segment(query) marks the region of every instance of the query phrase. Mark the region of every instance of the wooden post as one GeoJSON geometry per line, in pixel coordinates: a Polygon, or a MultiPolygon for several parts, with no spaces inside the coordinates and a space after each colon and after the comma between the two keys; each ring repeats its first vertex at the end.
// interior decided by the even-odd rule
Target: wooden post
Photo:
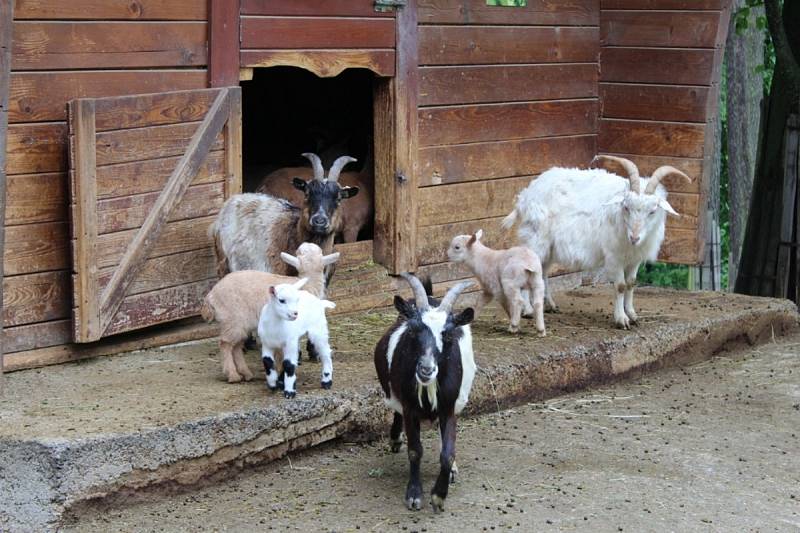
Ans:
{"type": "Polygon", "coordinates": [[[4,277],[4,239],[5,233],[4,228],[6,196],[6,138],[8,122],[8,102],[10,79],[13,11],[14,0],[0,0],[0,396],[2,396],[2,376],[4,372],[4,347],[2,312],[3,308],[3,293],[2,284],[4,277]]]}
{"type": "Polygon", "coordinates": [[[800,154],[800,116],[793,114],[788,117],[784,137],[784,168],[782,197],[783,201],[777,259],[775,296],[782,298],[792,298],[788,292],[792,262],[792,255],[795,255],[795,249],[800,241],[800,236],[794,237],[795,225],[795,219],[798,179],[800,175],[798,168],[798,158],[800,154]]]}
{"type": "Polygon", "coordinates": [[[240,87],[228,89],[229,115],[224,130],[226,161],[225,199],[229,198],[233,195],[242,193],[242,97],[240,87]]]}
{"type": "Polygon", "coordinates": [[[396,65],[395,76],[390,82],[378,81],[375,92],[375,162],[376,166],[375,203],[375,259],[394,274],[406,271],[415,271],[417,264],[418,161],[418,87],[419,83],[418,58],[417,0],[409,0],[406,6],[398,10],[396,24],[396,65]]]}
{"type": "Polygon", "coordinates": [[[209,87],[220,87],[235,86],[239,84],[240,44],[240,0],[209,0],[209,12],[208,65],[209,87]]]}

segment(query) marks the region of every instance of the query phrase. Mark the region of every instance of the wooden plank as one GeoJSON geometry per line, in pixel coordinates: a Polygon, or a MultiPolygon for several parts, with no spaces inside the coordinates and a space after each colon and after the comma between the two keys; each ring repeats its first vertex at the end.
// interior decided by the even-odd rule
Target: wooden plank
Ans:
{"type": "Polygon", "coordinates": [[[17,124],[9,125],[7,132],[7,175],[67,171],[67,125],[63,122],[57,123],[25,124],[17,124]]]}
{"type": "Polygon", "coordinates": [[[595,27],[517,27],[433,26],[421,26],[419,29],[420,65],[490,64],[509,63],[546,63],[597,62],[599,50],[599,30],[595,27]]]}
{"type": "Polygon", "coordinates": [[[70,254],[69,232],[68,223],[64,222],[53,222],[41,224],[33,224],[7,227],[5,231],[4,272],[6,276],[64,269],[69,268],[70,262],[69,258],[70,254]]]}
{"type": "Polygon", "coordinates": [[[94,100],[75,100],[69,104],[70,125],[74,135],[71,152],[71,168],[75,171],[76,199],[72,224],[77,240],[74,245],[73,255],[76,263],[75,300],[77,311],[75,315],[75,341],[97,340],[102,332],[100,328],[100,304],[98,296],[97,281],[98,232],[97,227],[96,151],[95,104],[94,100]]]}
{"type": "MultiPolygon", "coordinates": [[[[167,182],[122,258],[119,266],[102,295],[100,308],[101,332],[107,335],[115,331],[112,325],[118,323],[117,311],[120,307],[128,287],[135,277],[144,260],[159,239],[163,228],[176,205],[180,203],[189,186],[230,115],[228,90],[221,90],[208,114],[193,137],[185,153],[167,182]]],[[[151,313],[151,307],[146,312],[151,313]]]]}
{"type": "Polygon", "coordinates": [[[215,89],[196,90],[178,91],[153,94],[122,95],[95,99],[96,113],[96,132],[177,124],[203,120],[219,92],[215,89]]]}
{"type": "MultiPolygon", "coordinates": [[[[695,158],[681,158],[661,156],[651,156],[602,152],[608,155],[614,155],[627,158],[633,161],[639,169],[642,176],[650,176],[658,167],[667,165],[672,166],[684,172],[694,180],[690,184],[682,178],[674,176],[667,176],[662,182],[670,192],[699,193],[702,179],[702,172],[703,160],[695,158]]],[[[601,165],[613,172],[620,173],[621,170],[610,165],[601,165]]]]}
{"type": "MultiPolygon", "coordinates": [[[[161,190],[179,161],[180,157],[165,158],[102,166],[97,169],[97,191],[98,199],[104,199],[137,194],[144,194],[161,190]]],[[[223,151],[214,151],[209,154],[192,183],[194,185],[217,182],[225,180],[225,156],[223,151]]]]}
{"type": "MultiPolygon", "coordinates": [[[[243,175],[242,164],[242,95],[240,87],[228,89],[228,105],[229,115],[225,124],[223,136],[225,145],[225,180],[223,194],[225,198],[230,198],[232,195],[242,193],[242,179],[243,175]]],[[[205,161],[197,172],[201,172],[206,166],[205,161]]],[[[206,156],[206,160],[212,155],[206,156]]]]}
{"type": "MultiPolygon", "coordinates": [[[[793,114],[787,118],[784,136],[783,151],[784,171],[781,196],[782,200],[780,225],[779,230],[779,244],[776,265],[776,286],[775,295],[779,297],[787,297],[791,273],[792,256],[796,253],[791,243],[797,243],[799,239],[794,235],[798,181],[800,177],[800,171],[798,171],[798,159],[800,155],[800,116],[793,114]]],[[[796,270],[800,265],[796,265],[796,270]]]]}
{"type": "Polygon", "coordinates": [[[45,222],[68,221],[68,211],[67,207],[69,202],[68,181],[65,173],[45,173],[43,174],[19,175],[7,177],[5,221],[6,225],[28,224],[45,222]]]}
{"type": "Polygon", "coordinates": [[[419,7],[419,24],[480,24],[585,26],[598,25],[599,11],[597,7],[597,0],[530,0],[527,6],[513,9],[486,5],[486,0],[421,0],[419,7]]]}
{"type": "Polygon", "coordinates": [[[704,49],[686,49],[622,48],[602,48],[600,60],[601,65],[600,82],[611,82],[650,83],[672,85],[710,85],[714,59],[714,50],[704,49]]]}
{"type": "MultiPolygon", "coordinates": [[[[200,122],[192,122],[170,125],[139,128],[104,132],[97,135],[97,165],[104,165],[153,159],[183,155],[192,137],[198,128],[200,122]]],[[[220,134],[211,148],[215,150],[223,147],[223,139],[220,134]]]]}
{"type": "Polygon", "coordinates": [[[128,296],[124,298],[105,331],[105,335],[111,335],[175,320],[198,314],[204,297],[217,281],[216,276],[215,278],[137,295],[128,296]],[[156,309],[164,312],[153,313],[156,309]]]}
{"type": "Polygon", "coordinates": [[[600,88],[600,97],[602,104],[603,117],[612,118],[656,120],[704,123],[709,89],[705,87],[689,86],[674,86],[635,84],[621,84],[601,83],[600,88]]]}
{"type": "Polygon", "coordinates": [[[239,77],[240,19],[240,4],[239,0],[209,0],[210,6],[209,50],[208,63],[208,78],[210,87],[221,87],[238,85],[239,77]]]}
{"type": "Polygon", "coordinates": [[[494,217],[505,216],[513,209],[516,194],[527,186],[531,180],[530,176],[517,177],[484,181],[478,181],[424,188],[419,191],[419,222],[420,227],[494,217]]]}
{"type": "MultiPolygon", "coordinates": [[[[155,244],[148,257],[152,258],[192,250],[200,249],[212,244],[208,234],[208,228],[215,218],[211,216],[167,223],[160,239],[155,244]]],[[[136,230],[128,230],[120,232],[98,236],[98,252],[97,265],[100,269],[117,265],[136,234],[136,230]]]]}
{"type": "Polygon", "coordinates": [[[698,263],[698,256],[697,251],[699,246],[697,230],[675,229],[668,228],[657,260],[675,264],[688,264],[690,265],[698,263]]]}
{"type": "Polygon", "coordinates": [[[601,119],[598,140],[598,149],[602,152],[624,153],[699,158],[703,157],[705,126],[695,124],[601,119]]]}
{"type": "Polygon", "coordinates": [[[516,228],[508,231],[502,229],[500,225],[503,217],[481,219],[428,226],[420,228],[418,244],[418,259],[420,265],[428,265],[436,263],[442,263],[447,261],[447,249],[452,238],[461,234],[471,234],[480,229],[484,229],[483,243],[493,248],[505,248],[516,244],[516,228]]]}
{"type": "Polygon", "coordinates": [[[394,12],[379,12],[375,10],[373,2],[358,0],[305,0],[301,2],[294,0],[241,0],[241,15],[297,16],[304,16],[369,17],[394,18],[394,12]]]}
{"type": "Polygon", "coordinates": [[[207,17],[207,0],[171,0],[167,2],[160,0],[72,0],[68,2],[61,0],[16,0],[15,20],[31,19],[44,20],[94,19],[99,20],[186,20],[205,21],[207,17]]]}
{"type": "Polygon", "coordinates": [[[384,77],[394,76],[395,70],[395,51],[390,49],[376,50],[307,50],[242,50],[240,56],[241,67],[259,67],[294,66],[306,69],[321,77],[335,77],[348,68],[364,68],[384,77]]]}
{"type": "MultiPolygon", "coordinates": [[[[30,324],[7,328],[3,332],[4,349],[9,353],[19,352],[25,350],[32,350],[67,344],[72,340],[72,322],[69,318],[60,320],[30,324]]],[[[9,370],[15,368],[12,358],[9,370]]]]}
{"type": "MultiPolygon", "coordinates": [[[[213,248],[208,246],[200,249],[187,251],[146,260],[128,289],[127,294],[131,295],[154,291],[182,284],[210,279],[216,276],[216,261],[213,248]]],[[[98,276],[98,286],[101,291],[107,287],[113,274],[113,267],[101,270],[98,276]]]]}
{"type": "Polygon", "coordinates": [[[16,122],[57,121],[66,119],[66,101],[78,98],[147,93],[199,88],[205,87],[207,73],[203,70],[183,70],[78,71],[34,72],[16,72],[12,74],[9,114],[9,121],[16,122]]]}
{"type": "Polygon", "coordinates": [[[258,17],[242,16],[241,21],[241,49],[318,49],[323,48],[344,49],[395,48],[395,21],[387,18],[369,19],[329,17],[258,17]]]}
{"type": "Polygon", "coordinates": [[[88,69],[194,66],[206,65],[206,50],[207,24],[203,22],[42,22],[15,21],[13,31],[13,45],[12,66],[14,70],[88,69]]]}
{"type": "Polygon", "coordinates": [[[71,313],[70,304],[72,298],[70,274],[67,270],[8,277],[3,279],[3,292],[4,296],[3,319],[4,327],[69,318],[71,313]]]}
{"type": "Polygon", "coordinates": [[[564,99],[594,97],[598,95],[597,88],[598,68],[596,63],[583,64],[500,65],[480,66],[424,67],[420,69],[420,106],[437,105],[462,104],[564,99]]]}
{"type": "Polygon", "coordinates": [[[597,152],[596,145],[596,135],[520,140],[432,147],[421,149],[419,153],[420,165],[420,186],[426,186],[538,174],[553,166],[586,167],[597,152]]]}
{"type": "Polygon", "coordinates": [[[718,12],[604,11],[601,18],[600,29],[601,46],[661,47],[714,48],[719,18],[718,12]]]}
{"type": "MultiPolygon", "coordinates": [[[[7,173],[6,160],[7,156],[8,118],[11,53],[12,44],[11,39],[11,28],[13,23],[14,9],[14,0],[0,0],[0,221],[4,221],[6,216],[6,189],[7,173]]],[[[0,320],[0,397],[3,393],[3,381],[5,344],[3,340],[3,324],[0,320]]],[[[5,246],[4,226],[0,226],[0,254],[4,254],[5,246]]],[[[0,286],[0,309],[3,309],[4,293],[2,286],[0,286]]],[[[0,279],[4,278],[3,267],[0,261],[0,279]]]]}
{"type": "Polygon", "coordinates": [[[601,0],[601,9],[605,10],[612,9],[642,9],[665,10],[720,10],[728,0],[601,0]]]}
{"type": "MultiPolygon", "coordinates": [[[[153,208],[159,196],[159,191],[145,194],[120,197],[98,201],[96,210],[97,214],[97,234],[111,233],[139,227],[153,208]]],[[[212,215],[218,212],[225,200],[225,182],[209,183],[189,187],[180,203],[176,205],[168,220],[173,221],[212,215]]]]}
{"type": "Polygon", "coordinates": [[[597,132],[598,103],[593,99],[580,100],[550,101],[531,103],[520,103],[424,108],[419,110],[419,146],[429,146],[488,141],[546,137],[561,135],[578,135],[597,132]]]}

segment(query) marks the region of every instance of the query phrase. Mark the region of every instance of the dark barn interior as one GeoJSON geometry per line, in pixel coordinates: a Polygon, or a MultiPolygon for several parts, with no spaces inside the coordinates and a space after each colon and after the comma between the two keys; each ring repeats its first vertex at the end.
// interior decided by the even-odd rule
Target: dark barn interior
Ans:
{"type": "MultiPolygon", "coordinates": [[[[372,151],[369,146],[372,141],[373,121],[373,74],[367,70],[349,69],[333,78],[322,78],[304,69],[291,67],[254,68],[253,80],[242,81],[243,163],[243,192],[254,192],[266,177],[277,169],[287,167],[310,167],[309,161],[300,155],[306,151],[319,154],[326,171],[336,158],[343,155],[355,157],[358,161],[347,166],[345,170],[360,171],[367,165],[373,166],[372,151]]],[[[360,232],[359,240],[372,239],[371,225],[360,232]]]]}

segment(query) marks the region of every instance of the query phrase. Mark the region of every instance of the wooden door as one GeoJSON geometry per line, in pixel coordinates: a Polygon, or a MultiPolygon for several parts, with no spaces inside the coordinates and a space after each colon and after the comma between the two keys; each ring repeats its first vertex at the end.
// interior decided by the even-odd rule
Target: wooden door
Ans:
{"type": "Polygon", "coordinates": [[[74,303],[74,341],[89,342],[112,335],[198,314],[202,298],[216,280],[214,255],[207,229],[226,198],[241,191],[241,92],[237,87],[118,97],[74,100],[69,105],[74,303]]]}

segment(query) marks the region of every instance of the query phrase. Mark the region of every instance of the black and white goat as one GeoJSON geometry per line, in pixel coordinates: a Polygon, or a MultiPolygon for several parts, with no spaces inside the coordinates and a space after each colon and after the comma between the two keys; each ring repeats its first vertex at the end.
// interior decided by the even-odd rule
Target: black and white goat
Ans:
{"type": "Polygon", "coordinates": [[[392,452],[398,452],[401,447],[401,432],[406,431],[410,474],[405,497],[406,506],[411,510],[420,510],[422,500],[420,465],[423,452],[420,438],[420,423],[422,419],[438,420],[441,437],[440,472],[431,493],[431,502],[434,512],[442,511],[449,487],[457,471],[455,460],[456,415],[462,411],[467,402],[476,370],[473,354],[470,324],[475,315],[472,307],[454,314],[452,307],[460,293],[473,282],[463,282],[451,288],[440,302],[428,296],[420,280],[410,274],[402,274],[413,290],[415,299],[407,301],[395,295],[394,304],[400,315],[394,324],[388,329],[375,348],[374,358],[377,374],[385,395],[385,403],[395,411],[390,437],[392,452]]]}

